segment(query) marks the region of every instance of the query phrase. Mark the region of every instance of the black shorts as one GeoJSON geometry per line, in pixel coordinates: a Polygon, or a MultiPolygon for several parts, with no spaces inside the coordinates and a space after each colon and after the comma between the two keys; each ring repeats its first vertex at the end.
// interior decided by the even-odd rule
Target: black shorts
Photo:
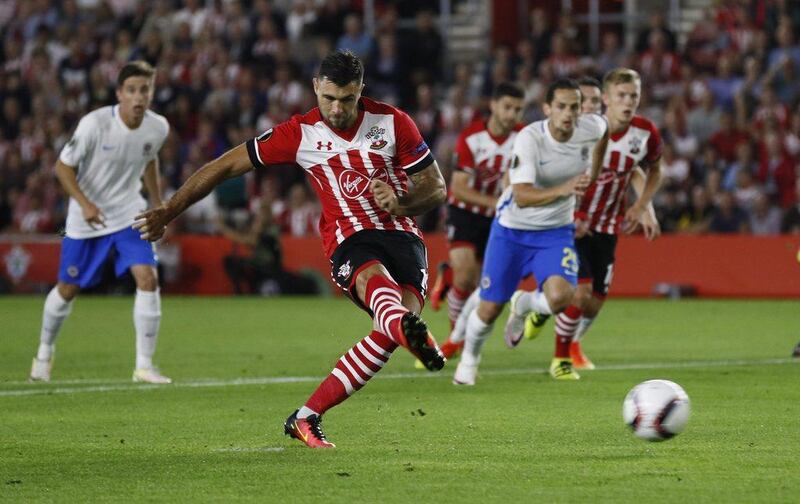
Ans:
{"type": "Polygon", "coordinates": [[[579,261],[579,269],[578,276],[580,284],[591,280],[594,294],[603,297],[607,296],[613,276],[613,268],[615,260],[615,250],[617,242],[617,234],[594,233],[575,240],[579,261]]]}
{"type": "Polygon", "coordinates": [[[360,307],[372,315],[372,311],[358,299],[355,280],[361,269],[375,262],[381,263],[400,286],[413,291],[423,305],[427,287],[428,275],[427,250],[422,240],[414,234],[402,231],[363,230],[349,237],[336,248],[331,258],[331,275],[334,282],[360,307]]]}
{"type": "Polygon", "coordinates": [[[448,205],[447,232],[447,237],[451,248],[466,246],[474,248],[476,256],[480,259],[483,258],[493,219],[490,217],[479,215],[452,205],[448,205]]]}

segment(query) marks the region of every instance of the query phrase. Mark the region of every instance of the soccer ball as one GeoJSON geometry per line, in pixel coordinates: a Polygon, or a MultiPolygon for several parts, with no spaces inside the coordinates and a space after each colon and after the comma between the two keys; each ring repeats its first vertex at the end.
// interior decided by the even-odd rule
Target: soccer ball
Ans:
{"type": "Polygon", "coordinates": [[[688,396],[681,386],[671,381],[658,379],[645,381],[635,386],[626,396],[623,405],[623,420],[633,431],[637,437],[650,441],[660,441],[672,438],[683,430],[688,420],[690,413],[690,402],[688,396]]]}

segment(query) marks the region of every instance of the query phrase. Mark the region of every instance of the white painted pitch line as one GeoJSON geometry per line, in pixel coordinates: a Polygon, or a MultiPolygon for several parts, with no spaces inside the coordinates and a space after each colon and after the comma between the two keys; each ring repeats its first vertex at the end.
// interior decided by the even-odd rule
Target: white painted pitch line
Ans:
{"type": "MultiPolygon", "coordinates": [[[[290,376],[286,377],[264,377],[242,378],[225,380],[219,379],[199,379],[174,383],[170,385],[135,384],[128,382],[116,384],[116,381],[109,380],[107,385],[94,385],[82,387],[49,387],[45,384],[27,384],[26,388],[20,389],[0,390],[0,397],[10,397],[57,394],[72,394],[98,392],[129,391],[170,390],[176,388],[196,388],[278,384],[289,383],[320,382],[326,377],[320,376],[290,376]]],[[[798,362],[794,359],[782,358],[778,359],[697,361],[652,363],[637,363],[599,366],[593,372],[628,370],[645,370],[687,368],[724,367],[768,365],[782,365],[798,362]]],[[[434,373],[408,372],[406,373],[388,373],[379,375],[381,379],[438,378],[450,379],[450,372],[434,373]]],[[[517,375],[546,373],[548,368],[516,368],[514,369],[500,369],[481,371],[483,376],[517,375]]],[[[71,380],[70,383],[96,383],[96,380],[71,380]]],[[[57,381],[50,384],[62,384],[57,381]]]]}
{"type": "Polygon", "coordinates": [[[227,447],[223,448],[214,449],[213,451],[219,453],[236,452],[234,453],[249,452],[280,452],[284,451],[285,447],[227,447]]]}

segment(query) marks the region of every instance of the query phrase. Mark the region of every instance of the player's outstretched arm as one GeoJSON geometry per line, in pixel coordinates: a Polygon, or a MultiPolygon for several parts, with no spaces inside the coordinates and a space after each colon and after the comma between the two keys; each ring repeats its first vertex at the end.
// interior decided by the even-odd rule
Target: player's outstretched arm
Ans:
{"type": "Polygon", "coordinates": [[[218,158],[206,164],[192,175],[178,190],[167,203],[160,207],[143,213],[137,216],[133,227],[139,230],[142,239],[153,241],[160,239],[164,232],[167,224],[178,216],[187,208],[210,193],[215,187],[225,180],[244,174],[253,168],[247,152],[246,145],[244,143],[224,153],[218,158]]]}
{"type": "Polygon", "coordinates": [[[413,216],[420,215],[443,203],[446,197],[445,182],[436,162],[436,160],[424,169],[410,176],[411,181],[413,185],[407,194],[397,196],[391,186],[379,180],[372,180],[371,189],[376,201],[381,208],[394,215],[403,216],[413,216]]]}

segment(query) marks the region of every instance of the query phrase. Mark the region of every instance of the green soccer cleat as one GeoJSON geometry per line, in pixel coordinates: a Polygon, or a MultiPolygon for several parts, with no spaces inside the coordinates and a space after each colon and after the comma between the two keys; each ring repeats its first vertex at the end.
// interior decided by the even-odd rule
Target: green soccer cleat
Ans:
{"type": "Polygon", "coordinates": [[[572,363],[572,359],[555,357],[552,361],[550,366],[549,373],[554,379],[559,380],[575,381],[580,379],[580,375],[574,370],[572,363]]]}
{"type": "Polygon", "coordinates": [[[524,337],[529,340],[535,339],[541,332],[544,325],[550,317],[550,315],[538,313],[539,312],[532,312],[525,318],[524,333],[524,337]]]}

